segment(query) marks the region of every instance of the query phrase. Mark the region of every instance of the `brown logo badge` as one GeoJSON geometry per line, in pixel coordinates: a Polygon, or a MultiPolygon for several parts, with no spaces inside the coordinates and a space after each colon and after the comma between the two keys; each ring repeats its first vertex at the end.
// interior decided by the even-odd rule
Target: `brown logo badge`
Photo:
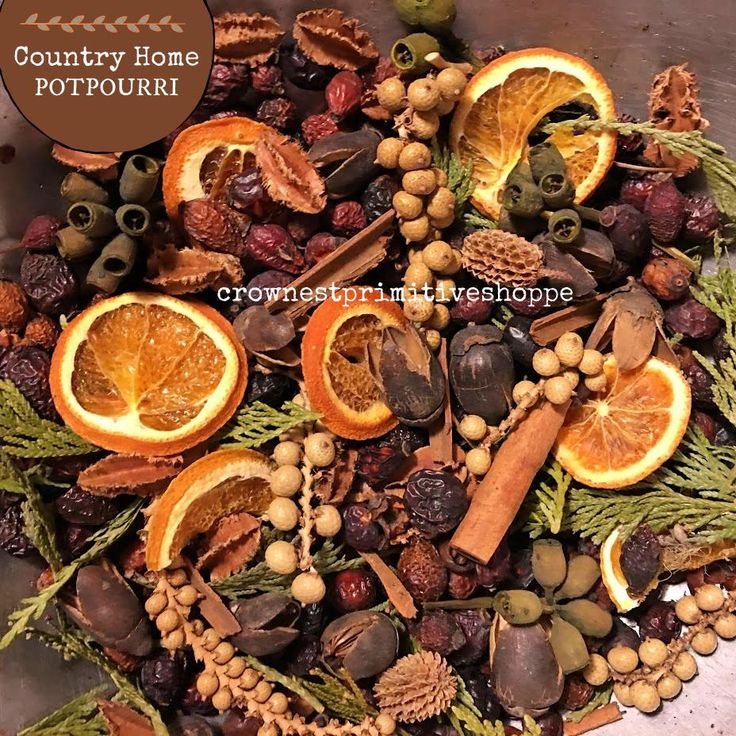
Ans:
{"type": "Polygon", "coordinates": [[[0,70],[6,89],[22,114],[48,137],[68,147],[91,152],[134,150],[160,139],[183,122],[196,107],[205,90],[213,62],[214,44],[213,19],[204,0],[32,0],[4,0],[0,12],[0,70]]]}

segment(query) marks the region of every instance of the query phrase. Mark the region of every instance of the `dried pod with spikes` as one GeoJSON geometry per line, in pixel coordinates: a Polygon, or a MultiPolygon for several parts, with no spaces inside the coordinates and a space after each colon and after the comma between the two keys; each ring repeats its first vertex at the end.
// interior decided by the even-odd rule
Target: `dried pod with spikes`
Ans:
{"type": "Polygon", "coordinates": [[[487,283],[523,287],[533,286],[543,275],[543,254],[538,246],[512,233],[494,229],[476,231],[465,238],[462,250],[462,265],[475,276],[487,283]]]}
{"type": "Polygon", "coordinates": [[[251,14],[239,13],[227,13],[215,19],[215,57],[217,61],[244,64],[250,66],[256,66],[267,61],[278,48],[284,33],[279,24],[274,18],[256,13],[251,14]]]}
{"type": "Polygon", "coordinates": [[[437,652],[421,651],[402,658],[381,676],[373,689],[382,711],[399,721],[411,723],[425,720],[438,715],[447,709],[455,696],[457,689],[457,682],[448,663],[437,652]]]}

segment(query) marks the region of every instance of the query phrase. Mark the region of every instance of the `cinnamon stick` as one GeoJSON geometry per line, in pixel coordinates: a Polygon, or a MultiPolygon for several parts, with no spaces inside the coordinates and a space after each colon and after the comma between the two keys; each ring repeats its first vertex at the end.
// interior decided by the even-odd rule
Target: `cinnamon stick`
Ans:
{"type": "Polygon", "coordinates": [[[434,460],[443,465],[450,465],[453,461],[453,443],[452,439],[453,419],[449,393],[450,389],[447,353],[447,339],[443,337],[438,353],[438,359],[446,379],[446,392],[444,409],[443,413],[429,429],[429,444],[432,450],[434,460]]]}
{"type": "Polygon", "coordinates": [[[596,729],[616,722],[622,720],[623,716],[617,703],[613,702],[604,706],[597,708],[577,722],[566,721],[564,724],[563,736],[578,736],[596,729]]]}
{"type": "Polygon", "coordinates": [[[460,553],[482,564],[487,564],[509,528],[518,512],[536,474],[545,462],[561,427],[570,404],[556,405],[544,401],[540,406],[534,408],[518,427],[511,432],[500,447],[490,470],[475,490],[471,504],[464,518],[451,540],[451,546],[460,553]]]}
{"type": "Polygon", "coordinates": [[[383,235],[392,225],[395,219],[395,210],[389,210],[289,284],[287,290],[305,293],[311,289],[312,298],[306,298],[295,301],[290,301],[283,297],[266,303],[267,308],[271,313],[284,312],[293,319],[305,313],[318,299],[317,289],[331,289],[332,286],[341,287],[352,283],[376,266],[385,258],[390,238],[383,235]]]}
{"type": "Polygon", "coordinates": [[[385,562],[375,553],[360,552],[361,556],[368,564],[379,579],[385,590],[389,601],[403,618],[413,619],[417,614],[417,610],[411,595],[397,576],[385,562]]]}

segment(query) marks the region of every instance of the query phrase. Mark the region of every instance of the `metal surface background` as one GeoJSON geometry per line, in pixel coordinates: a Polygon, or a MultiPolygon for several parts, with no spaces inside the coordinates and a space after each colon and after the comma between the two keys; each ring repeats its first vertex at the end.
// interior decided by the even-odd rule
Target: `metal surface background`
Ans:
{"type": "MultiPolygon", "coordinates": [[[[701,82],[704,114],[712,123],[711,137],[736,150],[736,0],[514,0],[457,0],[459,15],[456,31],[479,47],[503,44],[508,50],[530,46],[551,46],[586,57],[600,69],[616,93],[620,111],[644,115],[647,91],[652,75],[667,65],[689,61],[701,82]]],[[[624,722],[596,731],[602,736],[732,736],[736,731],[736,643],[722,644],[715,656],[700,660],[701,675],[685,687],[682,695],[653,719],[630,710],[624,722]]],[[[24,122],[0,88],[0,145],[13,144],[18,152],[12,164],[0,165],[0,248],[12,244],[32,215],[58,209],[56,193],[61,171],[48,157],[49,142],[24,122]]],[[[35,643],[16,642],[9,651],[0,653],[0,729],[10,734],[97,682],[97,674],[84,665],[64,662],[35,643]]],[[[385,51],[403,29],[394,16],[389,0],[369,0],[310,2],[303,0],[211,0],[210,5],[215,13],[225,10],[259,11],[278,16],[287,28],[298,11],[314,7],[337,6],[361,18],[385,51]]],[[[21,596],[32,591],[33,566],[0,553],[0,622],[21,596]]]]}

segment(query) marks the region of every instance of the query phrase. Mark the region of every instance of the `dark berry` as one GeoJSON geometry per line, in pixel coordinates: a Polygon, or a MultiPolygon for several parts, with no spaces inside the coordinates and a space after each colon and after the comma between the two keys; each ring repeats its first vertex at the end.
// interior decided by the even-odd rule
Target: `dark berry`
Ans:
{"type": "Polygon", "coordinates": [[[703,433],[708,441],[712,443],[715,442],[717,430],[718,426],[715,419],[710,415],[701,411],[694,411],[692,417],[695,424],[703,433]]]}
{"type": "Polygon", "coordinates": [[[536,718],[536,723],[540,730],[540,736],[563,736],[563,727],[564,725],[562,716],[556,711],[548,711],[548,712],[536,718]]]}
{"type": "Polygon", "coordinates": [[[241,65],[215,63],[212,68],[207,88],[201,104],[210,110],[222,108],[233,102],[235,97],[244,95],[248,87],[249,76],[248,67],[241,65]]]}
{"type": "Polygon", "coordinates": [[[342,508],[344,542],[350,547],[358,551],[375,551],[383,547],[386,541],[386,535],[381,526],[373,520],[371,513],[365,506],[358,504],[350,504],[342,508]]]}
{"type": "Polygon", "coordinates": [[[512,573],[511,558],[511,551],[507,539],[504,538],[489,561],[487,565],[476,564],[475,568],[476,576],[480,585],[484,587],[495,587],[510,577],[512,573]]]}
{"type": "Polygon", "coordinates": [[[357,473],[365,482],[374,487],[380,487],[393,479],[407,457],[415,451],[426,444],[426,440],[421,431],[398,424],[396,428],[372,443],[361,445],[358,450],[357,473]]]}
{"type": "Polygon", "coordinates": [[[141,671],[141,687],[147,698],[160,708],[167,708],[178,705],[186,689],[186,656],[178,650],[173,655],[167,652],[162,652],[147,660],[143,665],[141,671]]]}
{"type": "Polygon", "coordinates": [[[298,386],[294,380],[283,374],[277,373],[264,374],[264,373],[255,372],[250,375],[246,396],[246,403],[251,403],[259,401],[275,408],[281,407],[287,401],[291,399],[296,395],[298,386]]]}
{"type": "Polygon", "coordinates": [[[631,178],[624,181],[620,191],[620,199],[622,203],[631,205],[643,213],[646,202],[656,182],[651,176],[646,176],[639,178],[631,178]]]}
{"type": "Polygon", "coordinates": [[[527,370],[531,370],[533,356],[541,347],[531,338],[530,329],[533,321],[531,318],[519,315],[515,315],[508,321],[504,330],[503,342],[509,346],[514,360],[527,370]]]}
{"type": "Polygon", "coordinates": [[[244,170],[242,174],[235,177],[229,182],[227,190],[227,201],[230,206],[240,212],[262,220],[273,212],[277,206],[268,194],[257,168],[253,167],[244,170]]]}
{"type": "Polygon", "coordinates": [[[447,591],[450,598],[461,600],[465,600],[469,598],[474,594],[478,587],[478,579],[474,572],[466,573],[460,573],[450,570],[447,591]]]}
{"type": "Polygon", "coordinates": [[[602,653],[605,655],[613,648],[617,646],[625,646],[637,650],[641,643],[644,637],[639,635],[634,629],[625,623],[619,618],[615,616],[613,618],[614,625],[611,633],[603,644],[602,653]]]}
{"type": "Polygon", "coordinates": [[[490,676],[484,673],[480,668],[472,667],[465,667],[460,669],[459,673],[471,698],[476,706],[480,711],[483,718],[492,722],[497,720],[501,714],[501,710],[493,688],[490,676]]]}
{"type": "Polygon", "coordinates": [[[731,349],[726,338],[725,328],[722,328],[713,340],[713,355],[717,361],[721,361],[728,360],[732,354],[731,349]]]}
{"type": "Polygon", "coordinates": [[[75,485],[56,499],[54,503],[57,514],[66,521],[72,524],[99,526],[113,519],[118,513],[118,506],[114,499],[93,495],[75,485]]]}
{"type": "Polygon", "coordinates": [[[264,64],[258,66],[251,71],[251,87],[258,92],[278,97],[284,95],[283,74],[280,68],[273,64],[264,64]]]}
{"type": "Polygon", "coordinates": [[[316,214],[294,213],[290,213],[286,227],[287,231],[295,241],[300,244],[304,244],[320,230],[322,224],[320,215],[316,214]]]}
{"type": "Polygon", "coordinates": [[[314,634],[301,636],[290,648],[287,653],[287,668],[290,674],[297,677],[303,677],[309,674],[319,664],[322,647],[320,637],[314,634]]]}
{"type": "Polygon", "coordinates": [[[600,212],[600,221],[606,234],[612,242],[616,257],[626,262],[632,262],[640,259],[645,252],[650,239],[646,218],[640,211],[630,204],[619,204],[606,207],[600,212]]]}
{"type": "Polygon", "coordinates": [[[229,711],[222,725],[222,732],[223,736],[257,736],[258,731],[263,725],[263,721],[259,718],[255,716],[251,716],[249,713],[238,708],[234,708],[229,711]]]}
{"type": "Polygon", "coordinates": [[[65,261],[59,256],[55,254],[35,253],[27,253],[23,259],[20,272],[21,284],[36,310],[47,315],[57,316],[71,309],[74,305],[78,295],[77,283],[74,275],[65,261]]]}
{"type": "Polygon", "coordinates": [[[314,603],[302,607],[298,625],[301,632],[306,635],[317,635],[321,634],[324,624],[325,615],[324,606],[320,603],[314,603]]]}
{"type": "Polygon", "coordinates": [[[378,597],[378,589],[374,575],[368,571],[360,570],[343,570],[333,576],[329,583],[328,594],[330,603],[341,614],[367,609],[375,605],[378,597]]]}
{"type": "Polygon", "coordinates": [[[304,270],[305,263],[302,255],[297,248],[292,238],[284,228],[275,224],[255,224],[250,227],[245,243],[247,253],[252,260],[264,267],[297,274],[304,270]]]}
{"type": "Polygon", "coordinates": [[[41,215],[34,218],[28,225],[21,239],[21,246],[32,251],[45,251],[52,250],[55,245],[56,235],[59,229],[64,225],[63,221],[56,217],[51,215],[41,215]]]}
{"type": "Polygon", "coordinates": [[[529,588],[532,584],[534,580],[532,569],[532,553],[530,549],[519,549],[510,553],[510,567],[509,580],[511,581],[512,587],[529,588]]]}
{"type": "Polygon", "coordinates": [[[310,90],[323,90],[327,85],[334,71],[329,67],[319,65],[312,61],[295,45],[291,50],[281,54],[281,68],[286,78],[299,88],[310,90]]]}
{"type": "Polygon", "coordinates": [[[655,257],[648,262],[642,272],[642,282],[653,295],[664,301],[673,301],[684,297],[689,291],[692,273],[680,260],[668,257],[655,257]]]}
{"type": "Polygon", "coordinates": [[[665,323],[672,332],[682,334],[685,338],[698,339],[706,339],[714,337],[721,327],[721,320],[710,309],[693,298],[689,297],[683,301],[668,307],[665,312],[665,323]]]}
{"type": "Polygon", "coordinates": [[[170,736],[217,736],[218,731],[212,725],[202,718],[195,716],[178,715],[172,722],[167,725],[170,736]]]}
{"type": "Polygon", "coordinates": [[[339,126],[333,115],[329,113],[319,113],[308,116],[301,124],[302,135],[306,144],[310,146],[322,139],[339,131],[339,126]]]}
{"type": "Polygon", "coordinates": [[[0,515],[0,548],[9,554],[16,557],[25,557],[33,553],[35,549],[29,538],[25,534],[24,529],[25,529],[22,509],[20,505],[13,505],[3,511],[0,515]]]}
{"type": "Polygon", "coordinates": [[[413,474],[408,480],[404,496],[404,501],[411,523],[425,535],[432,539],[453,530],[461,521],[468,507],[467,495],[463,484],[452,474],[444,471],[425,469],[413,474]]]}
{"type": "Polygon", "coordinates": [[[620,560],[622,571],[629,585],[630,590],[638,594],[643,592],[649,585],[658,573],[661,546],[659,540],[650,527],[645,524],[636,528],[633,532],[622,544],[620,560]]]}
{"type": "Polygon", "coordinates": [[[491,317],[493,309],[493,301],[481,298],[479,293],[475,299],[472,293],[469,295],[467,291],[463,291],[459,296],[455,304],[451,307],[450,312],[451,318],[455,321],[464,325],[472,322],[478,325],[487,323],[491,317]]]}
{"type": "Polygon", "coordinates": [[[246,292],[244,302],[244,306],[253,306],[260,305],[274,298],[274,291],[285,287],[294,280],[294,275],[282,271],[274,270],[267,270],[253,277],[246,285],[246,292]]]}
{"type": "Polygon", "coordinates": [[[712,389],[714,381],[713,377],[697,359],[691,350],[684,346],[679,346],[676,351],[680,361],[680,367],[690,386],[694,403],[703,408],[713,408],[713,398],[712,389]]]}
{"type": "Polygon", "coordinates": [[[392,208],[392,202],[394,194],[398,191],[398,185],[394,178],[387,174],[380,176],[368,185],[364,193],[361,198],[361,203],[365,211],[366,218],[368,223],[372,222],[392,208]]]}
{"type": "Polygon", "coordinates": [[[456,666],[476,664],[487,659],[490,633],[492,618],[485,609],[471,609],[469,610],[454,611],[453,616],[461,628],[466,639],[466,644],[450,656],[451,663],[456,666]]]}
{"type": "Polygon", "coordinates": [[[348,237],[354,235],[366,227],[367,223],[366,214],[360,202],[354,201],[342,201],[333,206],[329,214],[331,228],[336,234],[348,237]]]}
{"type": "Polygon", "coordinates": [[[316,234],[308,240],[305,250],[305,255],[308,266],[313,266],[323,258],[336,250],[347,239],[324,232],[316,234]]]}
{"type": "Polygon", "coordinates": [[[654,185],[645,205],[644,211],[652,238],[661,243],[671,243],[678,237],[685,220],[685,198],[680,192],[672,179],[667,179],[654,185]]]}
{"type": "Polygon", "coordinates": [[[260,104],[255,115],[257,120],[278,130],[284,132],[291,128],[294,124],[296,119],[296,106],[292,101],[285,98],[275,98],[266,100],[260,104]]]}
{"type": "Polygon", "coordinates": [[[95,530],[93,527],[76,524],[67,524],[61,523],[57,529],[57,541],[64,562],[68,562],[79,556],[85,547],[89,538],[95,530]]]}
{"type": "Polygon", "coordinates": [[[548,306],[546,297],[542,296],[538,296],[534,293],[529,294],[523,298],[514,298],[513,292],[511,298],[507,301],[507,305],[515,314],[527,316],[537,316],[546,310],[548,306]]]}
{"type": "Polygon", "coordinates": [[[47,419],[55,419],[57,415],[51,395],[51,391],[49,382],[50,360],[48,353],[40,348],[19,346],[6,351],[0,358],[0,377],[12,381],[29,402],[35,411],[47,419]]]}
{"type": "Polygon", "coordinates": [[[685,238],[691,242],[702,244],[709,242],[720,225],[720,213],[712,196],[706,195],[688,195],[685,199],[685,220],[682,233],[685,238]]]}
{"type": "Polygon", "coordinates": [[[639,620],[639,635],[642,640],[649,638],[657,638],[668,644],[680,634],[682,626],[675,612],[674,603],[660,600],[655,602],[647,608],[639,620]]]}
{"type": "Polygon", "coordinates": [[[425,611],[413,630],[413,634],[424,649],[436,652],[446,657],[463,647],[466,643],[466,638],[461,627],[452,613],[443,610],[425,611]]]}

